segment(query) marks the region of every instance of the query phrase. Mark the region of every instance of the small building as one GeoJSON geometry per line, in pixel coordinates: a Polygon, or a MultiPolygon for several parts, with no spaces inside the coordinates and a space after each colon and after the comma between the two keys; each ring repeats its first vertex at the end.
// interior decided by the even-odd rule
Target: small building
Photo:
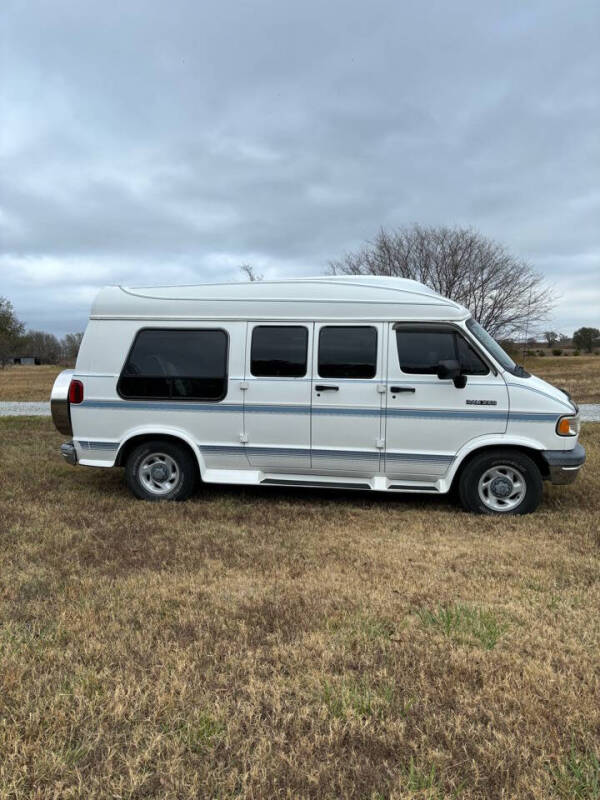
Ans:
{"type": "Polygon", "coordinates": [[[40,358],[32,355],[24,355],[22,356],[13,356],[9,358],[8,363],[15,365],[40,365],[41,363],[40,358]]]}

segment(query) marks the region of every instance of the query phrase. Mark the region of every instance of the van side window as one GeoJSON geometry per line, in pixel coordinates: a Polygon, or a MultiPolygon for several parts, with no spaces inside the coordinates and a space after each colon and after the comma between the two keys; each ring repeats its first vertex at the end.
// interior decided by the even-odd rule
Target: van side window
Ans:
{"type": "Polygon", "coordinates": [[[227,333],[219,329],[187,330],[177,329],[144,329],[138,333],[121,374],[117,387],[120,395],[127,399],[165,399],[211,401],[223,399],[227,392],[227,361],[228,339],[227,333]]]}
{"type": "Polygon", "coordinates": [[[401,368],[404,373],[415,374],[436,374],[439,362],[447,360],[458,360],[465,375],[484,375],[489,373],[488,368],[462,336],[453,330],[434,330],[399,327],[396,331],[398,354],[401,368]]]}
{"type": "Polygon", "coordinates": [[[377,352],[377,330],[371,326],[327,326],[320,329],[318,360],[318,372],[320,377],[327,378],[372,378],[376,375],[377,352]]]}
{"type": "Polygon", "coordinates": [[[485,375],[489,373],[489,369],[466,340],[460,334],[456,333],[456,338],[458,354],[458,360],[461,365],[464,374],[469,375],[485,375]]]}
{"type": "Polygon", "coordinates": [[[307,363],[308,329],[303,326],[258,326],[253,329],[251,348],[251,372],[253,376],[262,377],[301,377],[306,375],[307,363]]]}

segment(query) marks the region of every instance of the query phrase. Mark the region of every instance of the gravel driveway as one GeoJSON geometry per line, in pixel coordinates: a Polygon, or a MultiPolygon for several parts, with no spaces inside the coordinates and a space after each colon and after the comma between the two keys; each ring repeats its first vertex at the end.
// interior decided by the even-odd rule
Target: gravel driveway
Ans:
{"type": "MultiPolygon", "coordinates": [[[[47,402],[0,402],[0,416],[50,416],[50,404],[47,402]]],[[[580,405],[581,420],[587,422],[591,421],[600,422],[600,403],[598,404],[584,404],[580,405]]]]}
{"type": "Polygon", "coordinates": [[[0,402],[0,416],[50,416],[50,406],[49,402],[0,402]]]}

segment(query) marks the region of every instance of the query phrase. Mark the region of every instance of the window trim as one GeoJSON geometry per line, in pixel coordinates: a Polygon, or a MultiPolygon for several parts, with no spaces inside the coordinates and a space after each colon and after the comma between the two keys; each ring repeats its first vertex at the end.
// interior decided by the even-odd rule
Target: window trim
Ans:
{"type": "MultiPolygon", "coordinates": [[[[125,401],[169,402],[188,403],[220,403],[227,397],[229,376],[229,354],[230,338],[229,331],[223,327],[205,328],[160,327],[146,326],[137,330],[120,370],[116,388],[118,396],[125,401]],[[225,359],[224,392],[221,396],[208,398],[181,398],[177,397],[155,398],[143,395],[131,396],[122,394],[121,385],[124,369],[130,358],[139,336],[145,331],[162,332],[178,331],[183,332],[212,332],[217,331],[225,334],[225,359]]],[[[183,376],[172,376],[176,378],[183,376]]]]}
{"type": "MultiPolygon", "coordinates": [[[[418,330],[438,332],[446,332],[450,331],[454,332],[463,338],[470,348],[471,347],[482,361],[488,368],[488,372],[483,375],[475,375],[467,376],[472,378],[481,377],[491,374],[498,376],[498,370],[487,355],[482,349],[477,341],[465,335],[465,331],[460,325],[450,322],[397,322],[392,325],[393,332],[408,328],[418,330]]],[[[400,362],[400,355],[398,351],[397,340],[396,342],[396,353],[400,370],[403,375],[435,375],[435,373],[409,373],[404,371],[400,362]]]]}
{"type": "Polygon", "coordinates": [[[248,368],[251,376],[259,379],[263,378],[277,380],[296,380],[304,378],[308,375],[309,363],[309,353],[310,333],[308,324],[289,324],[277,322],[278,323],[267,324],[261,323],[253,325],[251,332],[250,339],[249,357],[248,368]],[[300,375],[289,376],[266,375],[256,375],[252,369],[253,357],[252,355],[255,331],[260,328],[286,328],[303,329],[306,333],[306,344],[304,366],[304,372],[300,375]]]}
{"type": "Polygon", "coordinates": [[[377,325],[372,323],[362,324],[351,324],[345,323],[335,324],[325,323],[320,326],[319,330],[319,334],[316,352],[316,374],[318,378],[331,381],[340,380],[349,380],[353,381],[366,380],[376,380],[377,378],[379,363],[379,331],[377,325]],[[369,378],[356,378],[352,377],[338,378],[330,376],[323,376],[320,372],[320,352],[322,332],[328,328],[369,328],[375,331],[375,370],[373,376],[369,378]]]}

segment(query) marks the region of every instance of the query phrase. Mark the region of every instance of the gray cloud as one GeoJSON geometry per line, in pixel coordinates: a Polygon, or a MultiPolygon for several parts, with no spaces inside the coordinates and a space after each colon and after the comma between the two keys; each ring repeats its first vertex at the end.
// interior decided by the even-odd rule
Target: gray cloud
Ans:
{"type": "Polygon", "coordinates": [[[566,332],[581,324],[600,324],[600,46],[600,8],[596,2],[510,4],[470,2],[395,3],[390,0],[283,3],[272,0],[206,2],[139,0],[113,7],[89,2],[4,0],[0,72],[0,294],[10,297],[28,325],[61,333],[83,327],[94,292],[104,283],[161,283],[239,278],[238,265],[247,260],[268,276],[321,273],[326,263],[386,226],[410,223],[473,225],[540,269],[563,296],[552,323],[566,332]]]}

